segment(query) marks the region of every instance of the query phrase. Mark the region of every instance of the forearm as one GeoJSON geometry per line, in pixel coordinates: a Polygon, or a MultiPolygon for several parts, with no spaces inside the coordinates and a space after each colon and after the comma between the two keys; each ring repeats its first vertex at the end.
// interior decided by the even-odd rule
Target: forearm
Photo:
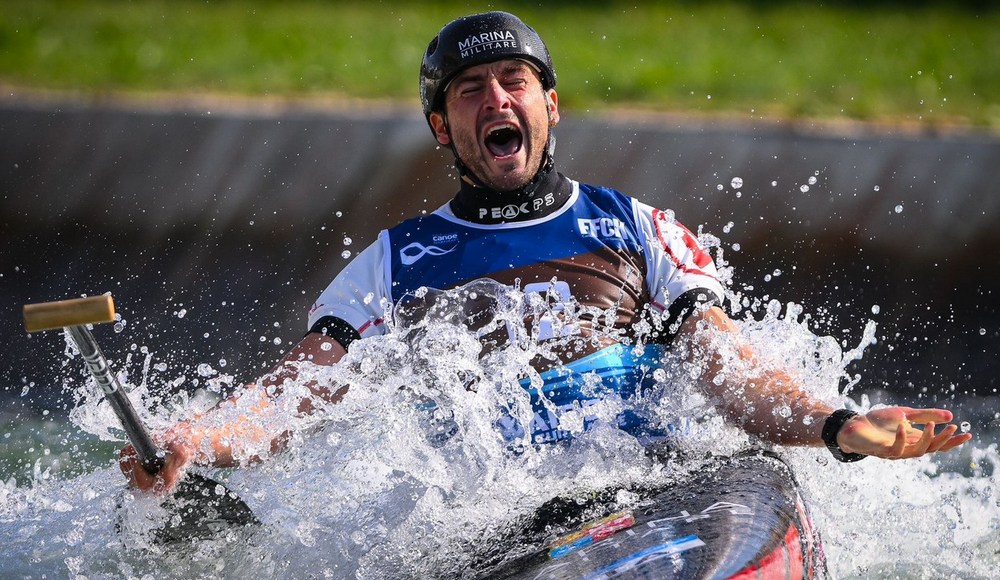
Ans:
{"type": "Polygon", "coordinates": [[[714,307],[703,312],[693,314],[683,325],[681,331],[692,345],[688,363],[698,365],[702,390],[709,396],[713,403],[728,420],[749,433],[775,443],[818,446],[823,444],[821,436],[824,421],[835,410],[828,404],[809,395],[795,378],[781,369],[768,368],[760,364],[749,347],[743,342],[735,325],[720,308],[714,307]]]}
{"type": "Polygon", "coordinates": [[[831,406],[810,396],[799,387],[796,381],[783,372],[773,372],[765,375],[750,378],[727,380],[720,387],[716,386],[712,389],[716,404],[727,419],[749,433],[774,443],[783,444],[819,446],[824,445],[821,435],[824,422],[834,410],[831,406]]]}
{"type": "MultiPolygon", "coordinates": [[[[251,414],[236,413],[237,399],[228,399],[206,413],[176,425],[165,434],[164,439],[168,447],[174,442],[190,448],[192,462],[198,465],[218,467],[232,467],[262,460],[264,456],[276,453],[283,449],[288,437],[287,430],[277,427],[277,422],[263,419],[269,410],[270,403],[263,394],[252,394],[248,391],[241,394],[242,398],[258,396],[259,400],[253,405],[251,414]]],[[[240,406],[245,405],[246,401],[240,401],[240,406]]]]}
{"type": "MultiPolygon", "coordinates": [[[[749,433],[778,444],[819,446],[827,443],[823,438],[824,427],[834,410],[830,405],[812,396],[787,371],[762,365],[747,345],[741,341],[737,327],[720,308],[714,307],[693,314],[683,323],[678,337],[687,342],[688,353],[686,360],[700,376],[702,388],[725,417],[749,433]]],[[[950,450],[970,440],[973,436],[968,433],[957,434],[957,425],[947,425],[937,434],[934,427],[953,420],[952,412],[941,409],[914,409],[907,407],[885,407],[847,418],[843,423],[831,422],[831,450],[896,459],[921,456],[930,453],[950,450]],[[913,427],[914,422],[928,427],[922,431],[913,427]]]]}
{"type": "Polygon", "coordinates": [[[175,426],[166,435],[167,440],[174,439],[182,442],[192,450],[192,461],[197,464],[219,467],[230,467],[259,461],[284,449],[289,439],[291,420],[309,415],[316,411],[318,404],[335,403],[345,394],[346,387],[338,388],[320,383],[313,371],[302,372],[307,368],[317,369],[334,364],[347,352],[336,341],[317,334],[311,334],[289,351],[273,372],[262,378],[259,385],[247,385],[239,395],[225,400],[207,412],[175,426]]]}

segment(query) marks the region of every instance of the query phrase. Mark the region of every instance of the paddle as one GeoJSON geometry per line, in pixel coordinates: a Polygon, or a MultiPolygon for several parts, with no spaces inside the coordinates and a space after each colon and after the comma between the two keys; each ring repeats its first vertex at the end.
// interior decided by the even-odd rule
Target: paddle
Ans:
{"type": "MultiPolygon", "coordinates": [[[[110,295],[99,296],[53,302],[25,305],[23,311],[25,328],[30,333],[61,328],[67,333],[76,345],[86,364],[118,418],[144,469],[151,474],[157,473],[164,465],[163,453],[156,446],[117,379],[111,372],[104,356],[86,325],[114,321],[114,304],[110,295]]],[[[261,524],[248,506],[222,484],[195,473],[187,473],[163,504],[169,515],[163,528],[157,530],[152,534],[156,541],[162,543],[188,542],[192,540],[209,538],[228,528],[243,526],[255,526],[261,524]]]]}

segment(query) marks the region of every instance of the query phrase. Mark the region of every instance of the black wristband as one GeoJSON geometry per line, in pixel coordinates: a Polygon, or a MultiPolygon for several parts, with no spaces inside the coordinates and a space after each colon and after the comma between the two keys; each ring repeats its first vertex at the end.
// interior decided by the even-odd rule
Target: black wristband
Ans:
{"type": "Polygon", "coordinates": [[[309,332],[312,333],[319,333],[334,339],[346,350],[352,342],[360,339],[360,334],[348,323],[342,319],[332,316],[325,316],[318,320],[312,327],[309,332]]]}
{"type": "Polygon", "coordinates": [[[856,453],[845,453],[837,443],[837,435],[845,423],[852,418],[858,415],[856,412],[845,409],[840,409],[833,412],[826,420],[823,427],[821,436],[834,458],[841,462],[855,462],[865,458],[867,455],[856,453]]]}

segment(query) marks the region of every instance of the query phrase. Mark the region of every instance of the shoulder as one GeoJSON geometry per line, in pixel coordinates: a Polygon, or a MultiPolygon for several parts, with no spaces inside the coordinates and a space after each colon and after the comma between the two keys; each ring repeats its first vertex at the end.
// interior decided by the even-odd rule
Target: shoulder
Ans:
{"type": "Polygon", "coordinates": [[[577,202],[598,208],[602,211],[625,219],[630,222],[635,222],[640,203],[637,199],[611,187],[599,186],[583,183],[577,183],[579,194],[577,202]]]}
{"type": "Polygon", "coordinates": [[[451,211],[449,204],[445,203],[444,205],[429,213],[408,218],[389,228],[383,230],[382,235],[386,235],[391,238],[395,238],[408,232],[419,231],[429,228],[438,227],[442,224],[452,222],[458,220],[451,211]]]}
{"type": "Polygon", "coordinates": [[[620,203],[623,202],[631,203],[638,200],[614,188],[605,186],[601,186],[579,182],[577,185],[582,196],[595,201],[612,201],[620,203]]]}

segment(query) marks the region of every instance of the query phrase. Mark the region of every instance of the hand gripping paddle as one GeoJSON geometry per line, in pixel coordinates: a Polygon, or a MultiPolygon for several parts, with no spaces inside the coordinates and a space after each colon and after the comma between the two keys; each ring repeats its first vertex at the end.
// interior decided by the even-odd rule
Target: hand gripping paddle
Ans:
{"type": "MultiPolygon", "coordinates": [[[[86,364],[118,418],[144,469],[151,474],[157,473],[164,466],[164,459],[116,378],[111,372],[104,356],[86,325],[114,321],[114,305],[110,294],[92,297],[45,303],[25,305],[23,310],[25,327],[28,333],[63,328],[77,346],[86,364]]],[[[173,493],[164,503],[169,515],[164,527],[152,533],[158,543],[188,542],[192,540],[209,538],[228,528],[260,525],[259,521],[245,503],[221,484],[203,476],[189,472],[178,483],[173,493]]]]}

